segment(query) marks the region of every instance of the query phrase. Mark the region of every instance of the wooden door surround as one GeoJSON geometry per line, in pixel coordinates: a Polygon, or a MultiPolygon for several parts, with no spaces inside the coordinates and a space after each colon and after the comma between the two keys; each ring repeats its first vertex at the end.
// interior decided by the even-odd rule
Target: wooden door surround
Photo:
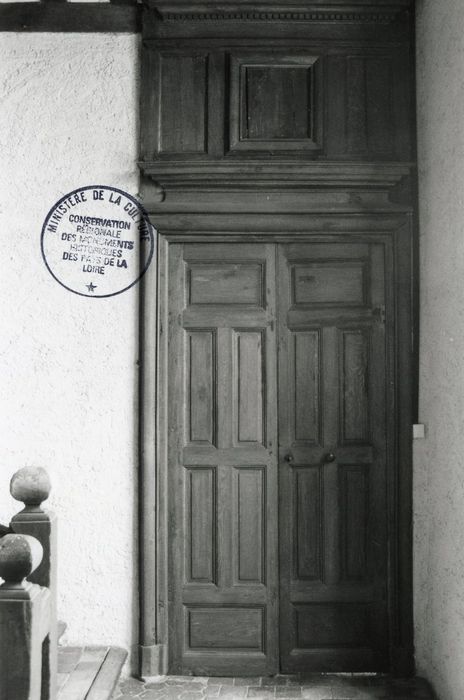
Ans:
{"type": "MultiPolygon", "coordinates": [[[[386,451],[371,430],[369,443],[362,411],[346,419],[342,443],[336,441],[336,419],[323,407],[326,428],[348,467],[341,477],[335,465],[304,471],[303,465],[318,464],[331,440],[297,439],[296,416],[269,406],[268,419],[278,424],[279,436],[297,466],[281,467],[281,487],[291,501],[294,475],[303,495],[313,503],[317,479],[327,479],[327,489],[342,477],[338,516],[326,525],[336,542],[351,535],[356,522],[345,528],[347,507],[366,508],[365,496],[387,504],[385,522],[369,545],[355,545],[352,556],[338,564],[329,550],[319,552],[329,573],[324,585],[319,582],[314,550],[303,555],[300,576],[281,579],[288,607],[281,603],[281,649],[271,648],[269,669],[302,670],[312,628],[319,627],[322,648],[348,608],[338,614],[331,605],[348,604],[355,585],[359,591],[367,568],[387,580],[385,589],[363,587],[365,601],[377,601],[376,623],[386,643],[369,667],[406,674],[413,670],[411,542],[411,426],[413,422],[416,282],[414,81],[412,44],[412,3],[408,0],[340,0],[236,2],[149,0],[143,19],[141,110],[141,189],[145,205],[158,232],[158,256],[141,283],[140,454],[140,674],[145,677],[188,668],[171,664],[186,651],[179,635],[180,624],[192,625],[203,656],[191,672],[210,667],[201,609],[206,600],[192,585],[181,602],[175,586],[176,571],[170,562],[171,537],[185,537],[174,518],[176,494],[168,464],[181,452],[191,479],[190,495],[200,506],[214,474],[209,469],[208,437],[200,420],[188,429],[195,438],[180,450],[170,427],[181,420],[168,395],[182,359],[171,350],[176,346],[176,317],[183,313],[184,293],[172,281],[172,266],[184,267],[179,251],[214,250],[214,245],[240,246],[243,256],[252,244],[276,261],[276,289],[271,296],[289,320],[287,329],[266,330],[284,344],[300,328],[302,348],[309,352],[319,327],[334,364],[341,346],[354,356],[366,352],[363,314],[369,313],[374,330],[369,347],[375,349],[367,380],[386,398],[366,408],[375,424],[384,421],[386,451]],[[377,300],[365,311],[359,302],[349,324],[339,316],[333,329],[326,314],[301,298],[293,311],[285,274],[288,261],[304,279],[322,274],[314,266],[314,250],[323,261],[328,246],[345,253],[330,256],[323,270],[339,291],[329,299],[335,319],[342,297],[356,294],[377,300]],[[347,283],[339,263],[354,250],[354,282],[347,283]],[[305,605],[297,636],[284,622],[305,605]],[[181,610],[196,605],[196,619],[179,622],[181,610]],[[384,473],[371,466],[372,481],[367,485],[363,464],[384,464],[384,473]],[[386,543],[386,560],[378,559],[373,541],[386,543]],[[312,600],[320,608],[307,615],[312,600]]],[[[332,657],[314,654],[313,670],[366,670],[348,648],[362,638],[361,626],[352,623],[363,603],[344,620],[351,631],[332,657]]],[[[189,322],[194,323],[193,351],[207,352],[204,329],[210,327],[204,306],[196,302],[189,322]]],[[[295,534],[284,516],[281,526],[280,570],[296,572],[290,557],[295,534]]],[[[190,572],[204,592],[210,585],[212,597],[220,595],[211,573],[212,561],[200,557],[190,572]]],[[[263,571],[248,558],[240,595],[252,600],[263,571]]],[[[257,494],[255,459],[250,451],[236,486],[257,494]]],[[[241,339],[245,359],[256,350],[256,329],[241,339]]],[[[286,358],[278,369],[290,392],[293,367],[286,358]]],[[[242,329],[262,327],[252,315],[242,317],[242,329]]],[[[226,353],[231,331],[221,330],[216,337],[226,353]]],[[[250,421],[244,441],[265,428],[250,421]]],[[[199,524],[198,537],[207,537],[208,518],[199,524]]],[[[260,456],[260,470],[276,468],[260,456]]],[[[302,525],[306,537],[313,537],[310,521],[302,525]]],[[[329,368],[323,382],[336,386],[329,368]]],[[[216,624],[228,625],[227,612],[216,624]]],[[[241,328],[238,316],[229,327],[241,328]]],[[[309,406],[300,408],[311,421],[309,406]]],[[[268,620],[277,620],[277,606],[268,620]]]]}

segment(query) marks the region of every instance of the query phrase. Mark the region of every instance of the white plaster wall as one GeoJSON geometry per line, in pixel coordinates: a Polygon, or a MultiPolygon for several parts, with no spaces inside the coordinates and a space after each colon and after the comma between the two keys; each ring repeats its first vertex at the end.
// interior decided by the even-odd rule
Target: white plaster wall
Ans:
{"type": "MultiPolygon", "coordinates": [[[[133,611],[136,599],[135,554],[135,454],[136,288],[110,299],[88,299],[69,293],[53,280],[42,263],[39,246],[40,228],[48,210],[63,194],[84,184],[110,184],[136,194],[138,38],[122,35],[2,34],[0,45],[0,233],[2,244],[0,338],[0,521],[5,522],[18,509],[6,491],[10,475],[22,465],[41,464],[49,468],[55,488],[49,505],[59,514],[60,617],[68,622],[68,643],[112,643],[128,647],[136,641],[133,611]]],[[[460,0],[418,0],[418,130],[419,138],[422,308],[421,312],[420,419],[427,424],[427,439],[415,443],[415,586],[416,656],[418,671],[433,682],[442,700],[461,700],[464,696],[464,135],[464,2],[460,0]]]]}
{"type": "Polygon", "coordinates": [[[50,207],[64,194],[86,184],[108,184],[137,194],[138,37],[126,35],[76,34],[1,34],[0,51],[0,234],[1,238],[0,311],[0,522],[6,522],[18,507],[8,494],[8,481],[13,472],[24,465],[44,465],[50,472],[55,487],[49,504],[59,515],[59,617],[68,623],[68,643],[113,643],[129,648],[135,642],[134,615],[137,588],[134,545],[136,476],[135,467],[136,288],[108,299],[90,299],[68,292],[51,277],[42,261],[39,242],[42,223],[50,207]]]}
{"type": "Polygon", "coordinates": [[[418,671],[433,682],[441,700],[461,700],[464,696],[464,4],[463,0],[418,0],[417,51],[419,162],[421,245],[421,315],[420,420],[427,425],[427,439],[415,443],[415,584],[416,654],[418,671]]]}

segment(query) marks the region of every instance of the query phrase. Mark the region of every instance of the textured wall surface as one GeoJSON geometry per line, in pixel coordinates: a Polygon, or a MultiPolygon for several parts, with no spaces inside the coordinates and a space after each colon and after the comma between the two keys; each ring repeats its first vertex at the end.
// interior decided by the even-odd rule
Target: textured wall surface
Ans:
{"type": "Polygon", "coordinates": [[[0,521],[5,522],[18,508],[8,495],[9,476],[22,465],[42,465],[48,467],[55,487],[50,505],[59,515],[59,614],[68,624],[68,642],[111,643],[129,647],[135,640],[136,567],[135,562],[135,466],[136,288],[108,299],[89,299],[66,291],[50,275],[42,262],[39,242],[42,223],[50,207],[68,191],[89,184],[108,184],[137,194],[138,38],[124,35],[2,34],[0,45],[0,227],[2,246],[0,346],[0,521]]]}
{"type": "MultiPolygon", "coordinates": [[[[60,616],[68,622],[68,642],[114,643],[129,647],[135,640],[135,452],[136,288],[112,299],[84,299],[63,289],[51,277],[42,263],[39,245],[41,224],[50,206],[66,192],[88,183],[109,184],[136,194],[138,39],[128,36],[34,34],[2,35],[0,46],[0,232],[2,243],[0,358],[2,389],[0,396],[0,521],[4,522],[18,509],[6,493],[9,476],[22,465],[41,464],[49,469],[55,486],[51,504],[60,517],[60,616]]],[[[415,584],[416,658],[419,672],[434,682],[442,700],[462,700],[464,684],[464,426],[464,81],[464,3],[460,0],[418,0],[418,103],[421,239],[421,377],[420,420],[427,424],[427,439],[415,443],[415,584]]]]}
{"type": "Polygon", "coordinates": [[[460,0],[418,0],[417,44],[418,48],[418,104],[421,248],[421,321],[420,418],[427,425],[427,438],[415,444],[415,577],[416,657],[419,672],[432,680],[442,700],[462,700],[464,695],[464,327],[464,3],[460,0]]]}

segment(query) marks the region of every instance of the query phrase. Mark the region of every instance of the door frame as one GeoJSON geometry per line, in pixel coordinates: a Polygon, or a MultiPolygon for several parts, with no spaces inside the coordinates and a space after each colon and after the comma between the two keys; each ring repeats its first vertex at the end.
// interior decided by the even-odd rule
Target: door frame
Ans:
{"type": "Polygon", "coordinates": [[[167,454],[167,373],[165,369],[168,352],[167,339],[167,265],[169,244],[187,242],[254,242],[327,241],[342,240],[348,233],[351,240],[383,242],[390,246],[393,287],[390,302],[393,318],[388,318],[387,364],[393,384],[389,397],[387,434],[391,445],[390,464],[387,475],[389,492],[388,497],[389,528],[388,570],[390,641],[390,669],[393,674],[406,675],[413,673],[412,560],[412,436],[414,373],[412,271],[414,225],[410,210],[394,213],[382,212],[290,215],[236,214],[231,219],[217,215],[199,215],[155,214],[152,218],[158,229],[156,258],[140,284],[139,369],[139,473],[139,654],[138,675],[147,678],[167,673],[170,624],[168,612],[169,588],[167,560],[168,551],[167,454]]]}

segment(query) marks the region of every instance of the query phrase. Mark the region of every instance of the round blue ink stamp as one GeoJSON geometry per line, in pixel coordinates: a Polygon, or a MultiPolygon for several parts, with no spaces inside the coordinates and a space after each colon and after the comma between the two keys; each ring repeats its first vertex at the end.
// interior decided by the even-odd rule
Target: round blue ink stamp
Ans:
{"type": "Polygon", "coordinates": [[[102,298],[117,295],[129,289],[140,280],[150,264],[154,253],[155,230],[141,204],[131,195],[115,187],[99,185],[91,185],[74,190],[64,196],[50,209],[43,224],[41,236],[41,250],[46,267],[55,280],[68,290],[82,296],[102,298]]]}

